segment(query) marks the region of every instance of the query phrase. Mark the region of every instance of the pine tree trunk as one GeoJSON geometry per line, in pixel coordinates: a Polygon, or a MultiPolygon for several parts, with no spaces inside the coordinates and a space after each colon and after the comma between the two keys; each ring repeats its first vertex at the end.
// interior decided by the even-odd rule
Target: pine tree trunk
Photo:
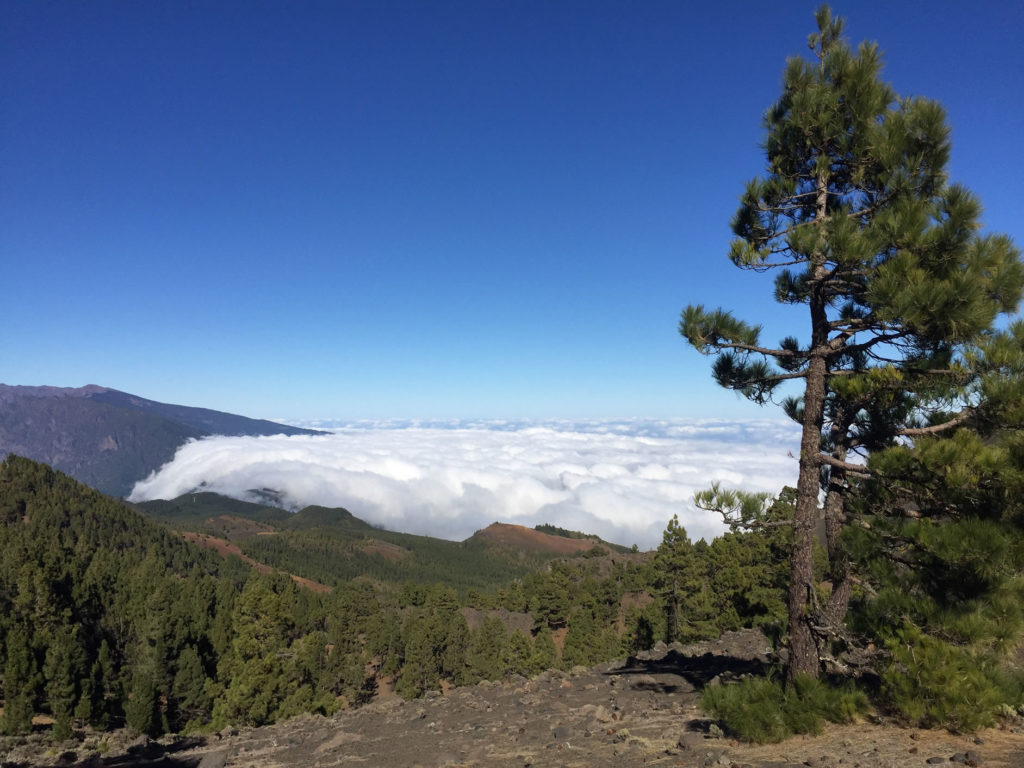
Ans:
{"type": "Polygon", "coordinates": [[[799,674],[817,677],[819,665],[818,652],[811,627],[812,615],[814,530],[818,515],[819,464],[817,459],[820,449],[822,419],[825,395],[825,359],[817,356],[810,361],[807,375],[804,402],[805,407],[794,520],[794,536],[788,599],[789,631],[789,678],[799,674]]]}
{"type": "MultiPolygon", "coordinates": [[[[846,508],[847,470],[838,466],[831,466],[829,470],[829,478],[824,505],[825,532],[829,562],[829,577],[832,587],[831,594],[819,622],[830,634],[837,635],[845,619],[852,591],[852,573],[848,555],[841,545],[840,538],[846,522],[846,508]]],[[[848,438],[853,421],[852,409],[844,404],[837,404],[832,415],[831,438],[833,458],[845,462],[848,456],[848,438]]]]}
{"type": "MultiPolygon", "coordinates": [[[[811,328],[811,343],[805,382],[803,418],[794,524],[794,537],[788,599],[789,631],[789,678],[799,675],[819,676],[819,655],[812,626],[814,619],[813,597],[815,587],[813,573],[814,530],[818,519],[819,509],[821,431],[823,425],[826,393],[827,359],[829,352],[829,329],[824,286],[826,277],[825,256],[819,251],[812,256],[811,277],[812,285],[809,297],[811,328]]],[[[823,226],[827,216],[828,180],[819,175],[817,182],[815,222],[823,226]]]]}
{"type": "MultiPolygon", "coordinates": [[[[842,486],[845,480],[845,470],[833,468],[824,506],[825,518],[825,529],[830,565],[830,579],[832,583],[832,592],[825,608],[821,623],[826,627],[835,630],[841,627],[846,615],[852,591],[852,575],[848,556],[840,545],[840,537],[845,521],[845,499],[842,486]]],[[[845,452],[837,457],[845,461],[845,452]]]]}

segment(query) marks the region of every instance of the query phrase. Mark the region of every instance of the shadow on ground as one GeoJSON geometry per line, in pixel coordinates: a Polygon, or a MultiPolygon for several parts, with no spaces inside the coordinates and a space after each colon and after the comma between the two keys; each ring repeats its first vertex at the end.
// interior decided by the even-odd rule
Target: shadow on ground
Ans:
{"type": "MultiPolygon", "coordinates": [[[[767,662],[758,658],[744,658],[707,652],[699,656],[691,656],[671,649],[665,656],[655,659],[639,659],[635,657],[628,658],[622,667],[610,670],[604,674],[618,676],[641,675],[651,676],[660,675],[676,675],[683,678],[696,688],[703,688],[717,678],[738,678],[744,675],[766,675],[771,667],[767,662]]],[[[674,693],[678,686],[659,681],[654,683],[642,683],[633,687],[667,693],[674,693]]]]}

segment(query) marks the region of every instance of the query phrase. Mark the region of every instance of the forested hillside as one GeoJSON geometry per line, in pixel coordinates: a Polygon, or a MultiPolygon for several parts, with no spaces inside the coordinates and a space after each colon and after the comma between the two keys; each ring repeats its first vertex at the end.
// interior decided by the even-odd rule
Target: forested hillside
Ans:
{"type": "Polygon", "coordinates": [[[564,556],[595,555],[629,551],[622,547],[576,533],[542,525],[536,531],[519,526],[496,523],[462,542],[377,529],[341,508],[306,507],[295,513],[208,493],[192,493],[173,500],[155,500],[136,504],[143,513],[178,530],[192,531],[229,540],[252,559],[325,585],[338,586],[360,575],[385,582],[445,583],[464,595],[470,589],[478,591],[500,587],[531,572],[544,568],[551,560],[564,556]]]}
{"type": "Polygon", "coordinates": [[[247,568],[198,549],[167,529],[147,521],[123,503],[111,499],[42,464],[11,456],[0,467],[0,625],[4,703],[3,728],[7,733],[25,730],[34,712],[47,711],[55,718],[54,735],[68,735],[74,719],[102,727],[127,721],[148,732],[184,722],[194,713],[205,672],[230,640],[227,620],[233,595],[249,575],[247,568]],[[170,693],[165,705],[158,697],[170,693]]]}
{"type": "MultiPolygon", "coordinates": [[[[150,734],[191,727],[265,723],[305,711],[329,712],[366,701],[384,689],[412,698],[448,683],[463,684],[622,657],[661,640],[706,638],[727,629],[756,624],[779,630],[783,592],[779,572],[762,562],[773,542],[756,534],[730,534],[710,544],[692,543],[674,522],[656,556],[595,556],[560,559],[498,587],[466,589],[463,597],[450,583],[357,578],[335,581],[336,589],[323,595],[301,588],[282,573],[261,574],[232,557],[227,560],[189,544],[177,533],[46,466],[11,455],[0,467],[0,668],[3,672],[4,713],[0,725],[6,733],[25,732],[34,713],[52,715],[54,737],[64,737],[81,725],[103,728],[123,725],[150,734]],[[744,565],[736,570],[722,567],[727,561],[744,565]]],[[[446,551],[437,549],[438,576],[446,551]]]]}

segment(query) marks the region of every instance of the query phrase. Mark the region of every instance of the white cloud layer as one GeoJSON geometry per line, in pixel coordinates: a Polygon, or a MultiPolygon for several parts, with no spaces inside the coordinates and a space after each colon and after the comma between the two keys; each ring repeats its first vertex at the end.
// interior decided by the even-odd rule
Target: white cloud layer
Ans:
{"type": "MultiPolygon", "coordinates": [[[[595,534],[613,542],[655,548],[670,517],[676,513],[692,538],[712,538],[724,531],[718,516],[694,508],[693,493],[714,481],[746,490],[777,492],[785,484],[796,484],[798,433],[794,424],[780,421],[604,420],[600,421],[361,422],[341,424],[333,434],[321,436],[213,437],[187,443],[178,450],[174,460],[134,487],[131,501],[176,497],[199,487],[241,499],[254,500],[252,489],[275,489],[295,509],[311,504],[345,507],[363,520],[384,528],[459,540],[496,521],[532,526],[542,522],[595,534]]],[[[336,429],[338,422],[318,421],[314,426],[336,429]]]]}

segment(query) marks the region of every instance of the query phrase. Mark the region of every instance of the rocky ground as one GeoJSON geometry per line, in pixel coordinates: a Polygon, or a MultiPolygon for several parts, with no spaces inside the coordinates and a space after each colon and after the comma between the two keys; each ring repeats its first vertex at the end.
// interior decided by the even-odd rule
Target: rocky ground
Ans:
{"type": "Polygon", "coordinates": [[[0,744],[0,767],[85,766],[188,768],[382,766],[433,768],[443,766],[489,766],[523,768],[530,766],[676,766],[680,767],[737,766],[755,768],[925,768],[946,763],[1003,768],[1024,768],[1024,733],[1019,722],[971,736],[869,723],[829,727],[821,736],[796,738],[778,745],[745,745],[709,734],[710,722],[698,708],[698,690],[710,681],[764,669],[767,644],[757,632],[729,633],[716,641],[684,647],[661,648],[634,659],[566,673],[550,671],[538,677],[456,689],[411,702],[385,696],[363,708],[328,717],[304,716],[272,726],[252,729],[229,728],[210,736],[128,741],[124,735],[95,735],[55,748],[42,744],[43,735],[0,744]]]}

